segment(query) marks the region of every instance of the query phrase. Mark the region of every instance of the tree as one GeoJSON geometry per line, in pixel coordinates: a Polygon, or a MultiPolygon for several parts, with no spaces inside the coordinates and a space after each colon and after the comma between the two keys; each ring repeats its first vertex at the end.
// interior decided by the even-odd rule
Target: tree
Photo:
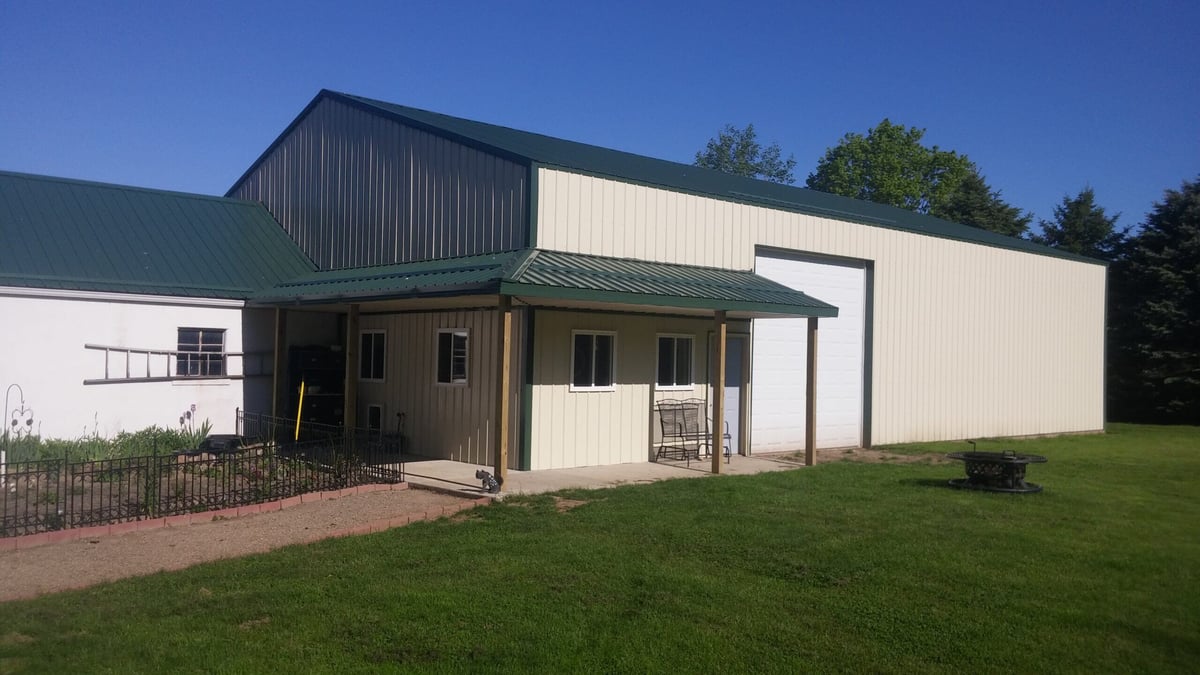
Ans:
{"type": "Polygon", "coordinates": [[[939,212],[948,207],[949,201],[964,179],[975,170],[966,156],[921,144],[924,129],[893,124],[886,118],[864,135],[848,132],[836,146],[828,149],[807,179],[807,187],[825,192],[886,204],[922,213],[939,212]]]}
{"type": "Polygon", "coordinates": [[[709,140],[704,150],[696,153],[694,164],[731,174],[785,184],[795,183],[794,170],[797,161],[790,154],[785,161],[782,157],[782,151],[777,142],[765,147],[760,145],[753,124],[749,124],[742,130],[728,123],[717,137],[709,140]]]}
{"type": "Polygon", "coordinates": [[[1168,190],[1147,217],[1140,232],[1126,241],[1111,269],[1110,283],[1113,289],[1111,309],[1110,414],[1118,419],[1200,425],[1200,246],[1200,177],[1176,190],[1168,190]]]}
{"type": "Polygon", "coordinates": [[[1019,237],[1026,233],[1033,216],[1028,213],[1022,213],[1019,208],[1009,205],[1001,198],[1000,191],[992,189],[972,164],[970,172],[963,179],[945,203],[930,210],[930,214],[947,220],[1014,237],[1019,237]]]}
{"type": "Polygon", "coordinates": [[[1107,261],[1113,261],[1126,232],[1116,230],[1116,222],[1121,214],[1107,216],[1104,209],[1096,204],[1092,187],[1084,187],[1076,197],[1064,196],[1061,204],[1054,209],[1054,222],[1041,221],[1043,235],[1035,235],[1030,238],[1038,243],[1062,250],[1107,261]]]}

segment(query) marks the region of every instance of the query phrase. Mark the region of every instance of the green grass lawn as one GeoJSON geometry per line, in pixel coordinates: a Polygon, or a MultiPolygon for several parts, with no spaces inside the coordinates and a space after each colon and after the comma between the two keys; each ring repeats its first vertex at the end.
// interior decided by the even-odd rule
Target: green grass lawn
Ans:
{"type": "MultiPolygon", "coordinates": [[[[474,511],[469,519],[418,524],[376,535],[338,540],[0,606],[0,672],[324,671],[755,672],[849,671],[924,672],[1194,672],[1200,662],[1200,428],[1114,426],[1109,435],[980,444],[980,449],[1008,447],[1046,455],[1050,463],[1030,467],[1029,479],[1046,487],[1040,495],[1003,495],[951,490],[944,483],[962,473],[961,465],[832,463],[783,473],[669,482],[562,494],[588,503],[560,514],[551,496],[511,500],[474,511]]],[[[908,453],[966,449],[957,443],[903,447],[908,453]]]]}

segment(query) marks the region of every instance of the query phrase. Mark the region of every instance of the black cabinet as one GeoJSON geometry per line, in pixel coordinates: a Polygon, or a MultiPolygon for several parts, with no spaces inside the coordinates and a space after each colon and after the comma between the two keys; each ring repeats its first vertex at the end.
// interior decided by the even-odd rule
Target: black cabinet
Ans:
{"type": "Polygon", "coordinates": [[[284,417],[292,417],[300,407],[300,386],[304,383],[303,409],[299,411],[299,417],[302,422],[334,426],[342,426],[344,419],[345,352],[341,349],[324,346],[294,346],[289,349],[289,409],[284,417]]]}

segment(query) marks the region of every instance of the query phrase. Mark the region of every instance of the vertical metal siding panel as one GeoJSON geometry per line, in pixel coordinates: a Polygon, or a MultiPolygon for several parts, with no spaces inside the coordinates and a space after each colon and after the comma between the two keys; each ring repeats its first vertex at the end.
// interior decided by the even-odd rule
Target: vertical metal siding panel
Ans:
{"type": "Polygon", "coordinates": [[[649,457],[650,391],[649,383],[653,375],[655,354],[654,341],[656,332],[692,332],[701,341],[707,321],[638,316],[621,316],[560,312],[539,312],[536,319],[537,351],[534,369],[534,423],[532,464],[536,468],[553,468],[646,461],[649,457]],[[569,392],[571,350],[570,345],[572,330],[612,330],[614,326],[617,333],[617,384],[614,392],[569,392]]]}
{"type": "Polygon", "coordinates": [[[236,196],[262,201],[304,251],[323,268],[355,267],[506,250],[522,242],[527,204],[524,199],[528,167],[332,101],[323,101],[272,151],[238,189],[236,196]]]}
{"type": "Polygon", "coordinates": [[[388,336],[387,380],[384,385],[363,384],[362,411],[370,403],[384,402],[385,424],[389,430],[394,427],[398,411],[406,414],[406,430],[413,452],[428,456],[485,464],[495,461],[491,434],[494,422],[495,386],[496,319],[494,310],[426,313],[412,313],[378,316],[368,315],[363,318],[363,328],[386,328],[388,336]],[[466,328],[470,333],[468,386],[435,385],[436,337],[438,328],[466,328]]]}
{"type": "Polygon", "coordinates": [[[603,179],[543,169],[540,193],[569,215],[539,222],[540,242],[548,248],[684,263],[751,268],[755,244],[875,260],[873,355],[873,443],[1096,429],[1102,427],[1103,269],[1093,265],[754,206],[736,204],[644,186],[627,187],[619,196],[634,203],[635,236],[615,237],[611,250],[600,248],[579,227],[605,219],[603,179]],[[729,236],[732,229],[735,253],[697,246],[696,238],[716,241],[729,236]],[[1043,293],[1047,286],[1064,290],[1052,298],[1043,293]],[[555,184],[571,184],[570,192],[555,190],[555,184]]]}

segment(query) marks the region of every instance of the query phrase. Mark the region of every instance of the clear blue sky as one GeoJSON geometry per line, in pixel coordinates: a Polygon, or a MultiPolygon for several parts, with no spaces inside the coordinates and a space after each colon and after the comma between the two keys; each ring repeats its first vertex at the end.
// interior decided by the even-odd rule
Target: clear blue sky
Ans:
{"type": "Polygon", "coordinates": [[[1045,219],[1063,196],[1090,184],[1109,212],[1123,212],[1121,224],[1137,224],[1164,191],[1200,174],[1200,50],[1196,43],[1200,2],[983,2],[779,3],[553,2],[72,2],[0,0],[0,169],[221,195],[322,87],[686,163],[726,123],[754,123],[764,141],[775,141],[797,158],[800,185],[821,154],[847,131],[864,132],[883,118],[927,129],[926,142],[969,155],[1008,201],[1045,219]]]}

